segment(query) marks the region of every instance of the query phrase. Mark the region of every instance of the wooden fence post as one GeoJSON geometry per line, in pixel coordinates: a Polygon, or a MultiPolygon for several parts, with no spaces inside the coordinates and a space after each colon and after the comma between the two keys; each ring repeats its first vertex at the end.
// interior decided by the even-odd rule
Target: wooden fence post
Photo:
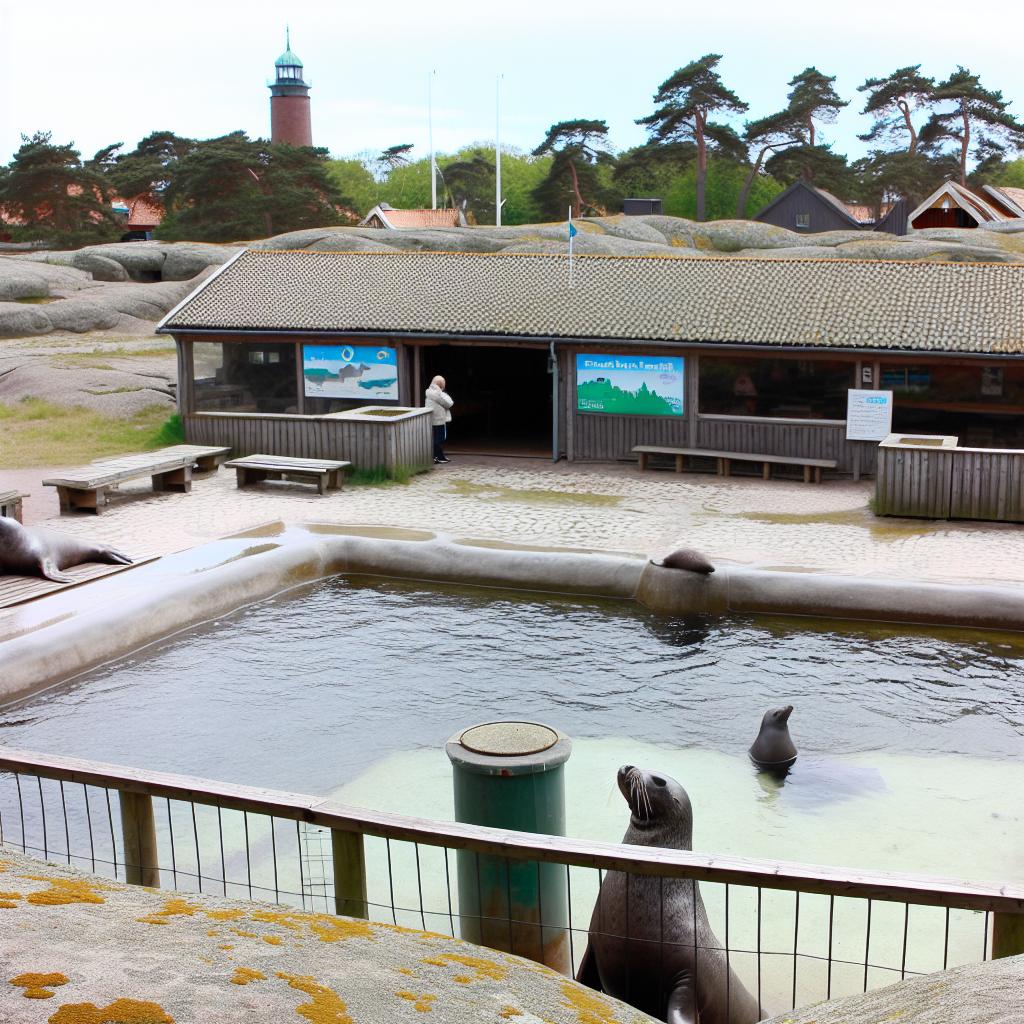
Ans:
{"type": "Polygon", "coordinates": [[[332,829],[332,853],[336,914],[367,919],[368,911],[363,834],[332,829]]]}
{"type": "Polygon", "coordinates": [[[993,916],[992,935],[992,959],[1013,956],[1024,953],[1024,913],[1009,913],[995,912],[993,916]]]}
{"type": "Polygon", "coordinates": [[[160,878],[158,852],[152,798],[148,795],[120,791],[119,796],[127,883],[159,888],[160,878]]]}

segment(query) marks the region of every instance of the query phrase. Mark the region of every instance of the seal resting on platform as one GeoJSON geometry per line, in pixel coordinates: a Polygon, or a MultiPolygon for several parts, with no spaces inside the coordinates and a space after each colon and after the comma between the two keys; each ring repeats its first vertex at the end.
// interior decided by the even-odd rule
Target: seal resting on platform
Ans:
{"type": "Polygon", "coordinates": [[[651,564],[662,567],[687,571],[707,575],[715,572],[715,568],[704,555],[694,549],[684,547],[676,550],[661,560],[651,560],[651,564]]]}
{"type": "MultiPolygon", "coordinates": [[[[661,878],[608,871],[602,883],[590,925],[589,940],[576,980],[621,1000],[668,1024],[754,1024],[763,1017],[757,1002],[728,965],[723,948],[710,927],[697,883],[693,880],[661,878]]],[[[692,811],[688,795],[678,782],[661,773],[624,765],[618,772],[618,785],[631,810],[630,824],[621,842],[628,844],[690,851],[692,847],[692,811]]]]}
{"type": "Polygon", "coordinates": [[[73,578],[65,574],[62,570],[84,563],[131,564],[133,560],[117,550],[102,544],[89,543],[49,530],[25,527],[12,518],[0,517],[0,574],[35,575],[57,582],[73,582],[73,578]]]}
{"type": "Polygon", "coordinates": [[[781,708],[770,709],[764,714],[759,733],[749,750],[750,758],[759,769],[770,771],[782,771],[789,768],[797,758],[797,750],[791,738],[788,727],[788,720],[794,709],[792,704],[781,708]]]}

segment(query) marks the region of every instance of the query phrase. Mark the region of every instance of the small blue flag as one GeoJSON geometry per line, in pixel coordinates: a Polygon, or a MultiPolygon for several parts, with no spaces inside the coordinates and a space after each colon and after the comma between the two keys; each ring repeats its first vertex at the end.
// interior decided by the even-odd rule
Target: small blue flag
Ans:
{"type": "Polygon", "coordinates": [[[570,220],[568,228],[570,239],[574,237],[579,233],[577,229],[570,220]]]}

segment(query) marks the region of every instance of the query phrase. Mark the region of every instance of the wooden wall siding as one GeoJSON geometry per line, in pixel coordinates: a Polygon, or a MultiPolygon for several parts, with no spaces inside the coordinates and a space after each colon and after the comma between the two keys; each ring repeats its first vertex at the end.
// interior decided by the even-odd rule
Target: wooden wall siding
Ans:
{"type": "Polygon", "coordinates": [[[352,462],[355,468],[368,469],[383,467],[392,472],[397,466],[418,471],[432,466],[432,441],[429,413],[424,409],[419,415],[390,420],[384,417],[355,420],[320,417],[219,413],[197,413],[184,416],[186,441],[193,444],[231,445],[235,456],[266,454],[305,458],[342,459],[352,462]]]}
{"type": "Polygon", "coordinates": [[[950,518],[1024,522],[1024,451],[976,450],[954,450],[952,462],[950,508],[950,518]]]}
{"type": "MultiPolygon", "coordinates": [[[[853,468],[853,445],[845,439],[845,423],[830,424],[746,419],[719,419],[700,416],[697,423],[696,447],[717,450],[826,459],[834,459],[838,462],[837,471],[841,473],[851,472],[853,468]]],[[[863,453],[860,471],[865,472],[863,453]]]]}
{"type": "Polygon", "coordinates": [[[632,452],[633,446],[642,444],[681,447],[689,446],[689,432],[685,417],[651,417],[608,414],[585,414],[575,413],[573,418],[572,439],[575,459],[605,461],[637,458],[632,452]]]}
{"type": "Polygon", "coordinates": [[[877,456],[875,514],[882,515],[946,519],[950,517],[954,450],[922,449],[879,447],[877,456]]]}

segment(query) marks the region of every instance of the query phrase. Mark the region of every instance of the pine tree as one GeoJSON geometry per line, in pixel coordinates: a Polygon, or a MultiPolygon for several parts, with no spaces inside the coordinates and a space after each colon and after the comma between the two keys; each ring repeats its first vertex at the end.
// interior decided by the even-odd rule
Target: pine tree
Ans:
{"type": "Polygon", "coordinates": [[[936,104],[948,104],[950,109],[934,112],[920,133],[921,147],[937,153],[949,140],[959,144],[959,174],[961,186],[966,184],[968,159],[973,138],[977,157],[990,160],[994,153],[1002,154],[1009,148],[1017,150],[1024,148],[1024,126],[1008,112],[1009,103],[1003,100],[1001,91],[989,91],[982,86],[978,76],[959,65],[947,80],[938,84],[931,96],[936,104]]]}
{"type": "Polygon", "coordinates": [[[912,155],[917,152],[918,136],[911,115],[914,109],[927,105],[931,102],[935,86],[934,79],[920,74],[921,64],[898,69],[885,77],[868,79],[857,90],[868,94],[862,113],[873,115],[875,119],[870,130],[857,138],[865,142],[892,141],[907,133],[907,152],[912,155]]]}
{"type": "Polygon", "coordinates": [[[749,107],[724,85],[716,69],[722,58],[720,54],[708,54],[676,71],[660,85],[653,98],[657,108],[653,113],[635,122],[647,128],[650,140],[659,143],[692,141],[697,147],[696,201],[698,221],[705,220],[705,190],[709,142],[713,149],[722,146],[735,150],[739,137],[725,125],[712,122],[711,115],[717,112],[742,113],[749,107]]]}
{"type": "Polygon", "coordinates": [[[605,121],[579,119],[552,124],[543,142],[533,150],[533,157],[550,156],[554,158],[547,178],[536,189],[538,199],[557,216],[562,183],[567,175],[571,181],[573,214],[578,217],[583,215],[584,206],[595,208],[597,180],[594,170],[597,164],[612,161],[608,149],[608,128],[605,121]],[[585,204],[580,183],[592,195],[592,202],[585,204]]]}

